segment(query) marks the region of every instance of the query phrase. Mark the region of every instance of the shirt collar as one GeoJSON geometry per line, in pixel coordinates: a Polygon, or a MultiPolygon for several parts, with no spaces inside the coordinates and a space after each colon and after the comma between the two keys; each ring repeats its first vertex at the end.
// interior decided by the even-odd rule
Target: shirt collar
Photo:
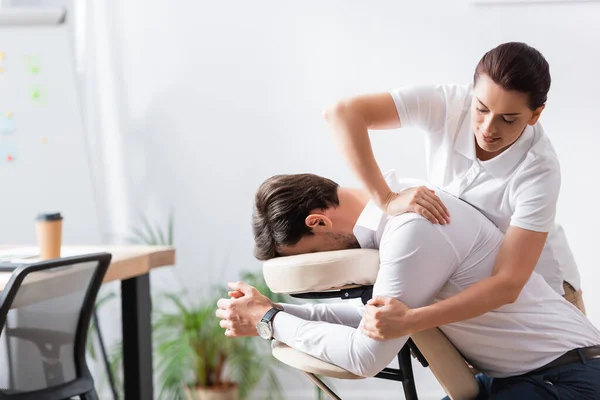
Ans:
{"type": "Polygon", "coordinates": [[[532,144],[534,135],[532,126],[527,125],[520,137],[507,149],[499,155],[489,160],[481,162],[481,166],[495,178],[501,178],[509,176],[521,162],[528,152],[532,144]]]}
{"type": "MultiPolygon", "coordinates": [[[[374,201],[370,200],[361,213],[354,227],[353,232],[361,248],[377,249],[386,224],[388,217],[383,211],[374,201]]],[[[397,191],[401,190],[399,181],[398,181],[395,170],[391,170],[384,175],[385,180],[393,191],[397,191]]]]}
{"type": "MultiPolygon", "coordinates": [[[[510,175],[519,164],[530,148],[533,140],[534,132],[532,125],[527,125],[525,129],[517,141],[499,155],[487,161],[479,161],[482,167],[495,178],[501,178],[510,175]]],[[[458,129],[458,133],[454,145],[454,150],[474,162],[478,160],[476,156],[475,145],[475,139],[473,131],[471,127],[470,116],[471,111],[469,107],[458,129]]]]}

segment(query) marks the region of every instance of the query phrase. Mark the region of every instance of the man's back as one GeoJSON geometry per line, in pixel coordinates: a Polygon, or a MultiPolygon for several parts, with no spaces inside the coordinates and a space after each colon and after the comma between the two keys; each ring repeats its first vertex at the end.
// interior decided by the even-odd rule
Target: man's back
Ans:
{"type": "MultiPolygon", "coordinates": [[[[600,333],[583,314],[550,287],[539,274],[534,273],[527,283],[516,301],[478,317],[440,327],[463,355],[477,368],[491,376],[500,377],[522,374],[544,365],[566,352],[576,348],[600,344],[600,333]]],[[[459,199],[436,189],[438,195],[449,210],[452,222],[447,225],[433,225],[417,214],[405,214],[388,219],[380,241],[380,252],[382,256],[382,269],[386,268],[386,259],[391,260],[403,257],[394,250],[409,237],[417,234],[421,252],[445,252],[436,274],[446,275],[445,282],[435,296],[436,301],[445,299],[492,275],[494,265],[503,237],[500,231],[476,209],[459,199]],[[424,230],[423,224],[432,225],[424,230]],[[437,236],[431,227],[438,231],[437,236]]],[[[415,185],[415,181],[399,180],[399,189],[415,185]]],[[[427,280],[427,276],[418,276],[410,284],[414,285],[427,280]]],[[[389,277],[397,276],[407,279],[405,271],[395,271],[389,277]]],[[[407,264],[403,268],[419,268],[424,266],[407,264]]],[[[383,286],[378,277],[378,286],[383,286]]]]}

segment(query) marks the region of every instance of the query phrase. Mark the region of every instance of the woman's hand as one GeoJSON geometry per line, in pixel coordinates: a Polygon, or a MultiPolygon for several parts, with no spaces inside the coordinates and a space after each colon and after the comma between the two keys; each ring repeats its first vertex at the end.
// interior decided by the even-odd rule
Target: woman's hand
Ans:
{"type": "Polygon", "coordinates": [[[367,336],[376,340],[386,340],[393,339],[415,333],[411,331],[410,310],[405,304],[393,298],[382,296],[377,296],[367,302],[363,317],[362,332],[367,336]]]}
{"type": "Polygon", "coordinates": [[[415,212],[426,218],[433,223],[445,224],[450,222],[449,212],[441,200],[434,191],[424,186],[419,186],[406,189],[398,193],[394,192],[389,192],[385,198],[383,203],[382,208],[388,215],[393,216],[409,212],[415,212]]]}

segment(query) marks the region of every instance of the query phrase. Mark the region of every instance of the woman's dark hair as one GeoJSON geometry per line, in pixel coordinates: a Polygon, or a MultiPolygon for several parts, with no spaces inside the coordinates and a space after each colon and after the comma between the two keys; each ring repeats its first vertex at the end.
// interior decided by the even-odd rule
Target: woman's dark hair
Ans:
{"type": "Polygon", "coordinates": [[[252,217],[252,228],[255,241],[254,256],[260,260],[265,260],[280,256],[280,247],[297,244],[303,236],[314,234],[306,224],[305,220],[312,210],[322,210],[339,206],[338,189],[339,185],[332,180],[313,174],[289,174],[287,175],[276,175],[263,182],[256,193],[254,209],[252,217]]]}
{"type": "Polygon", "coordinates": [[[547,97],[551,82],[548,62],[539,51],[524,43],[514,42],[509,42],[500,45],[489,51],[481,58],[475,70],[474,79],[474,86],[482,74],[487,76],[498,85],[507,90],[513,90],[528,94],[529,98],[529,109],[534,110],[546,103],[547,97]]]}

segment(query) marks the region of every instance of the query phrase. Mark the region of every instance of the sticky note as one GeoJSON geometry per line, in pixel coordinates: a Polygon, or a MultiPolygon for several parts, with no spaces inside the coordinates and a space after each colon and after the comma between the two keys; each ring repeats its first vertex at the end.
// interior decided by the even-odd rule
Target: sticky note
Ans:
{"type": "Polygon", "coordinates": [[[46,101],[46,95],[45,91],[42,87],[38,86],[32,86],[30,90],[30,96],[33,103],[38,104],[44,104],[46,101]]]}
{"type": "Polygon", "coordinates": [[[0,61],[3,61],[5,57],[5,52],[1,51],[0,52],[0,61]]]}

